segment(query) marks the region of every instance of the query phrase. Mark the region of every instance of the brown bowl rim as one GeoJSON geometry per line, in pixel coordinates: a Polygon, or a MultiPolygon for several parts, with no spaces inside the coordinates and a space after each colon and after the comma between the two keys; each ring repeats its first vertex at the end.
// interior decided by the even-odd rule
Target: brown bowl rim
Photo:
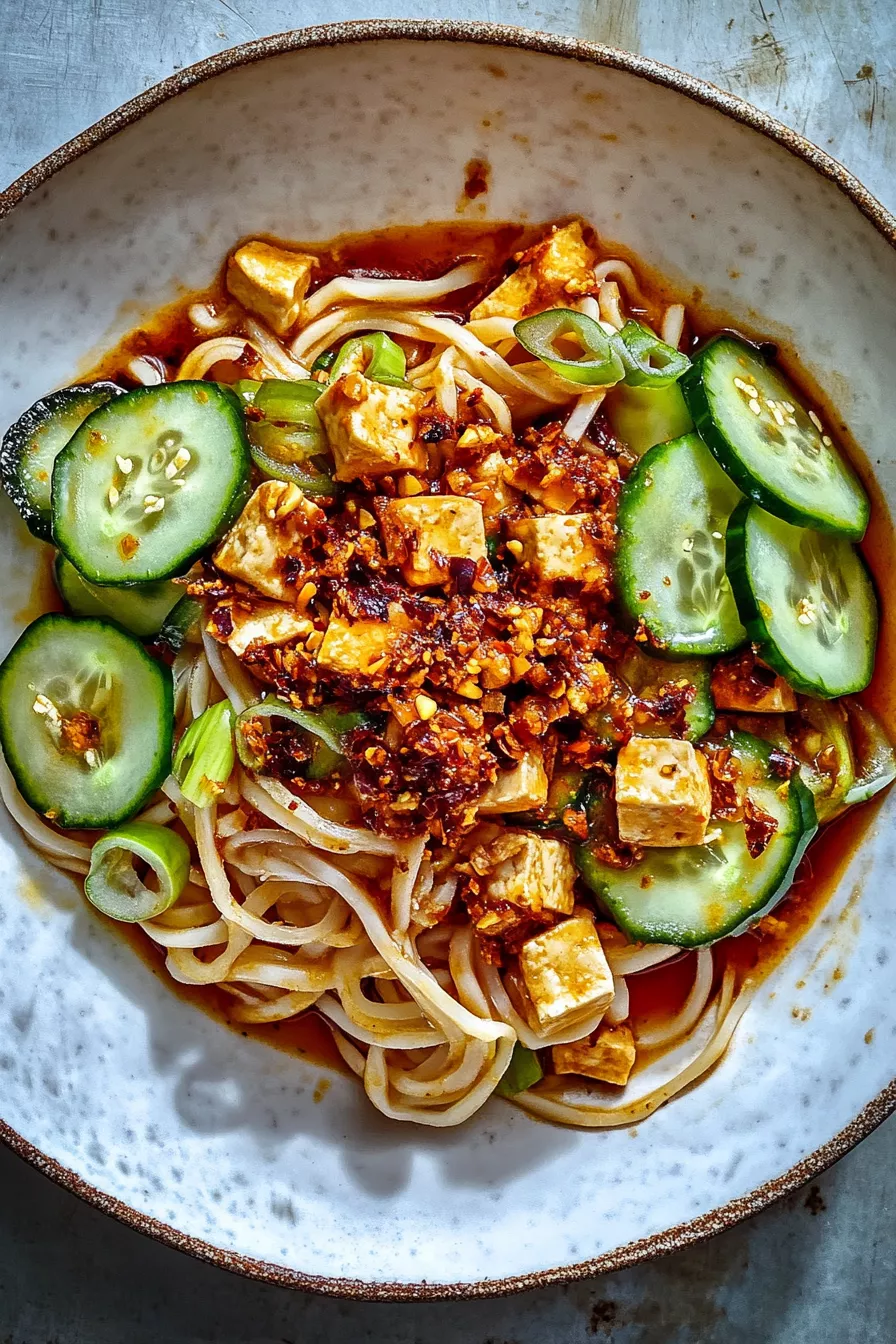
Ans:
{"type": "MultiPolygon", "coordinates": [[[[64,167],[181,92],[227,71],[287,52],[373,41],[447,41],[534,51],[626,71],[673,90],[712,108],[777,142],[836,185],[869,220],[888,243],[896,249],[896,218],[835,158],[765,112],[710,83],[648,58],[590,41],[507,25],[449,20],[374,20],[319,25],[271,35],[212,55],[176,73],[133,98],[46,156],[0,193],[0,219],[64,167]]],[[[687,1222],[584,1261],[498,1279],[451,1283],[375,1282],[310,1274],[224,1250],[145,1214],[84,1181],[77,1173],[49,1157],[0,1119],[0,1141],[59,1185],[135,1230],[221,1268],[278,1286],[364,1301],[469,1299],[499,1296],[597,1275],[676,1251],[735,1225],[823,1172],[867,1136],[896,1109],[896,1077],[833,1139],[778,1176],[744,1195],[687,1222]]]]}

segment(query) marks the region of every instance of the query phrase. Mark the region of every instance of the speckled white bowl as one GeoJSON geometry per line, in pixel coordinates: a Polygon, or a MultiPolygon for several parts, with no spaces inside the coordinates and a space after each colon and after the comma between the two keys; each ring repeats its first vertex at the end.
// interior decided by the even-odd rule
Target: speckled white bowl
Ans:
{"type": "MultiPolygon", "coordinates": [[[[176,998],[120,940],[91,918],[71,884],[43,865],[0,815],[0,1134],[49,1174],[132,1224],[216,1262],[277,1281],[367,1296],[476,1295],[592,1272],[679,1245],[734,1221],[828,1164],[892,1109],[896,999],[887,935],[895,923],[893,795],[822,918],[761,993],[721,1068],[634,1131],[587,1133],[548,1128],[497,1102],[455,1133],[427,1132],[383,1121],[352,1082],[337,1077],[317,1104],[318,1069],[232,1034],[176,998]]],[[[580,43],[488,27],[378,23],[305,31],[223,54],[159,86],[41,164],[0,198],[0,284],[5,322],[0,358],[0,421],[7,423],[45,389],[63,383],[146,310],[208,280],[234,238],[257,231],[302,238],[454,216],[468,159],[482,157],[491,165],[491,190],[469,207],[468,216],[535,221],[576,212],[724,310],[790,335],[813,373],[834,387],[843,414],[892,498],[896,490],[895,422],[896,262],[893,221],[836,163],[741,102],[650,62],[580,43]]],[[[0,645],[6,649],[23,622],[36,550],[7,506],[2,507],[0,645]]]]}

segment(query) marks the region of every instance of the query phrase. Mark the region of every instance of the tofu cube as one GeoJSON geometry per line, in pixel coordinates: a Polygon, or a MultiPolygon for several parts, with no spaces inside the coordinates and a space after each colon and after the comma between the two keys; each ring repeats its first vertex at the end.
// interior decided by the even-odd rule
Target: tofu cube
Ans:
{"type": "Polygon", "coordinates": [[[517,270],[472,309],[471,320],[497,316],[518,319],[524,315],[543,310],[587,293],[594,287],[595,252],[584,242],[581,222],[575,221],[554,230],[522,256],[517,270]]]}
{"type": "Polygon", "coordinates": [[[494,783],[489,786],[479,803],[479,813],[487,815],[520,811],[541,806],[547,801],[548,789],[548,779],[544,767],[542,753],[537,750],[531,750],[510,769],[500,770],[494,783]]]}
{"type": "Polygon", "coordinates": [[[796,695],[786,680],[760,662],[749,651],[732,659],[720,660],[713,669],[711,687],[716,708],[723,711],[749,713],[776,714],[794,712],[797,707],[796,695]]]}
{"type": "Polygon", "coordinates": [[[401,628],[396,623],[364,619],[353,622],[331,614],[323,640],[317,652],[316,661],[320,666],[341,674],[350,676],[375,674],[385,669],[401,635],[401,628]]]}
{"type": "Polygon", "coordinates": [[[581,1014],[606,1010],[615,994],[613,978],[591,916],[584,913],[562,921],[525,942],[520,950],[519,963],[523,982],[540,1026],[544,1028],[560,1028],[581,1014]]]}
{"type": "MultiPolygon", "coordinates": [[[[265,646],[285,644],[296,638],[310,635],[314,628],[313,623],[293,607],[285,604],[260,603],[252,610],[244,613],[237,608],[231,608],[233,628],[226,641],[229,648],[238,656],[242,656],[252,645],[265,646]]],[[[218,634],[214,624],[209,625],[210,634],[218,634]]]]}
{"type": "Polygon", "coordinates": [[[554,1072],[558,1074],[575,1074],[618,1086],[623,1086],[628,1082],[636,1057],[636,1050],[632,1030],[626,1022],[615,1026],[605,1022],[593,1037],[553,1047],[552,1054],[554,1072]]]}
{"type": "Polygon", "coordinates": [[[236,522],[220,544],[213,558],[218,569],[269,597],[289,601],[295,597],[294,586],[286,583],[283,561],[300,550],[313,527],[325,522],[325,514],[293,483],[266,481],[255,490],[236,522]]]}
{"type": "Polygon", "coordinates": [[[539,913],[543,910],[565,915],[573,913],[575,869],[568,847],[561,841],[529,833],[520,833],[512,837],[519,842],[517,848],[494,867],[489,874],[484,891],[486,902],[498,904],[508,903],[523,910],[539,913]]]}
{"type": "Polygon", "coordinates": [[[400,469],[423,469],[428,461],[425,446],[417,442],[418,414],[424,398],[417,390],[389,386],[369,380],[361,372],[350,372],[329,385],[316,403],[316,410],[325,430],[336,464],[336,479],[348,481],[364,475],[371,476],[381,475],[400,469]]]}
{"type": "Polygon", "coordinates": [[[653,847],[700,845],[704,843],[712,804],[706,759],[689,743],[675,739],[634,737],[619,751],[615,775],[616,803],[619,834],[622,841],[653,847]]]}
{"type": "Polygon", "coordinates": [[[515,520],[508,529],[511,540],[520,543],[518,562],[546,583],[562,580],[573,580],[582,584],[584,591],[594,591],[604,586],[609,581],[609,567],[587,525],[591,515],[583,514],[572,515],[555,513],[546,516],[515,520]]]}
{"type": "Polygon", "coordinates": [[[450,579],[448,560],[452,558],[467,558],[477,561],[487,556],[482,506],[471,498],[447,496],[418,496],[390,501],[382,512],[382,528],[389,562],[400,566],[405,580],[410,586],[419,587],[446,583],[450,579]]]}
{"type": "Polygon", "coordinates": [[[289,251],[254,239],[238,248],[228,260],[226,284],[231,295],[248,310],[260,318],[279,336],[285,336],[300,317],[302,304],[317,260],[314,256],[289,251]]]}

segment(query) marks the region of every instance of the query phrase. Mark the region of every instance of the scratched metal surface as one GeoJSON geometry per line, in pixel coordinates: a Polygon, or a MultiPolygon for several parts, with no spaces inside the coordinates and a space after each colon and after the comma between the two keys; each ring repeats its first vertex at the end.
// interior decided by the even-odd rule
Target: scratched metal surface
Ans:
{"type": "MultiPolygon", "coordinates": [[[[840,1344],[890,1344],[896,1335],[896,1220],[896,1121],[891,1121],[811,1187],[712,1241],[658,1262],[580,1284],[487,1303],[387,1305],[340,1303],[249,1283],[143,1239],[57,1189],[5,1150],[0,1151],[0,1344],[300,1344],[347,1340],[365,1344],[585,1344],[596,1339],[628,1344],[789,1344],[832,1338],[840,1344]]],[[[392,5],[333,0],[0,0],[0,179],[6,183],[59,143],[155,81],[207,54],[278,30],[326,20],[388,16],[481,18],[585,36],[649,55],[710,79],[766,108],[844,161],[891,210],[896,210],[896,3],[892,0],[601,0],[446,0],[392,5]]]]}

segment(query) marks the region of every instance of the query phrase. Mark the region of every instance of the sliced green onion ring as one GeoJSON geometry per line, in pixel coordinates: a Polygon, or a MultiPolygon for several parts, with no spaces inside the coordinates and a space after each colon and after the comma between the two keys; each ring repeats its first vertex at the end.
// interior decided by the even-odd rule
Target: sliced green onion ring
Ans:
{"type": "Polygon", "coordinates": [[[240,379],[230,385],[231,389],[240,399],[246,405],[253,405],[255,397],[262,385],[261,381],[250,380],[246,379],[240,379]]]}
{"type": "Polygon", "coordinates": [[[168,909],[180,896],[188,880],[190,864],[190,850],[184,839],[169,828],[147,822],[134,821],[109,832],[92,846],[89,873],[85,879],[85,893],[95,907],[110,918],[130,923],[152,919],[168,909]],[[135,860],[145,865],[156,876],[157,888],[148,887],[135,866],[135,860]]]}
{"type": "Polygon", "coordinates": [[[360,370],[368,379],[390,385],[406,386],[406,357],[402,348],[384,332],[378,331],[350,339],[342,345],[330,371],[330,382],[334,381],[346,373],[360,370]]]}
{"type": "Polygon", "coordinates": [[[498,1095],[509,1098],[529,1089],[544,1077],[543,1070],[536,1054],[518,1042],[514,1046],[509,1064],[496,1089],[498,1095]]]}
{"type": "Polygon", "coordinates": [[[628,320],[617,335],[614,342],[625,369],[624,382],[630,386],[657,389],[665,387],[677,380],[690,368],[691,362],[688,356],[664,342],[648,328],[635,320],[628,320]]]}
{"type": "Polygon", "coordinates": [[[223,792],[235,764],[233,729],[236,715],[228,700],[223,700],[207,708],[183,733],[174,755],[173,770],[185,798],[199,808],[208,807],[223,792]]]}
{"type": "Polygon", "coordinates": [[[329,350],[324,352],[316,358],[311,367],[312,374],[319,372],[328,372],[336,361],[337,355],[336,351],[329,350]]]}
{"type": "Polygon", "coordinates": [[[555,308],[519,321],[513,328],[517,340],[528,352],[542,361],[555,373],[575,383],[593,386],[608,386],[620,382],[625,374],[625,368],[615,343],[604,331],[598,322],[584,314],[565,308],[555,308]],[[556,342],[564,337],[570,337],[583,349],[580,357],[570,358],[559,350],[556,342]]]}
{"type": "Polygon", "coordinates": [[[320,423],[313,405],[325,389],[324,385],[314,380],[282,380],[273,379],[263,381],[254,396],[253,407],[263,414],[266,420],[280,424],[302,427],[310,431],[320,431],[320,423]]]}
{"type": "Polygon", "coordinates": [[[257,773],[263,769],[264,759],[253,751],[243,730],[244,725],[256,719],[282,718],[318,740],[320,747],[315,747],[309,767],[309,777],[321,778],[332,773],[344,756],[344,738],[347,733],[367,723],[366,715],[357,711],[341,711],[331,706],[320,711],[309,711],[296,708],[279,699],[270,698],[244,709],[236,719],[235,734],[237,756],[245,768],[257,773]]]}

